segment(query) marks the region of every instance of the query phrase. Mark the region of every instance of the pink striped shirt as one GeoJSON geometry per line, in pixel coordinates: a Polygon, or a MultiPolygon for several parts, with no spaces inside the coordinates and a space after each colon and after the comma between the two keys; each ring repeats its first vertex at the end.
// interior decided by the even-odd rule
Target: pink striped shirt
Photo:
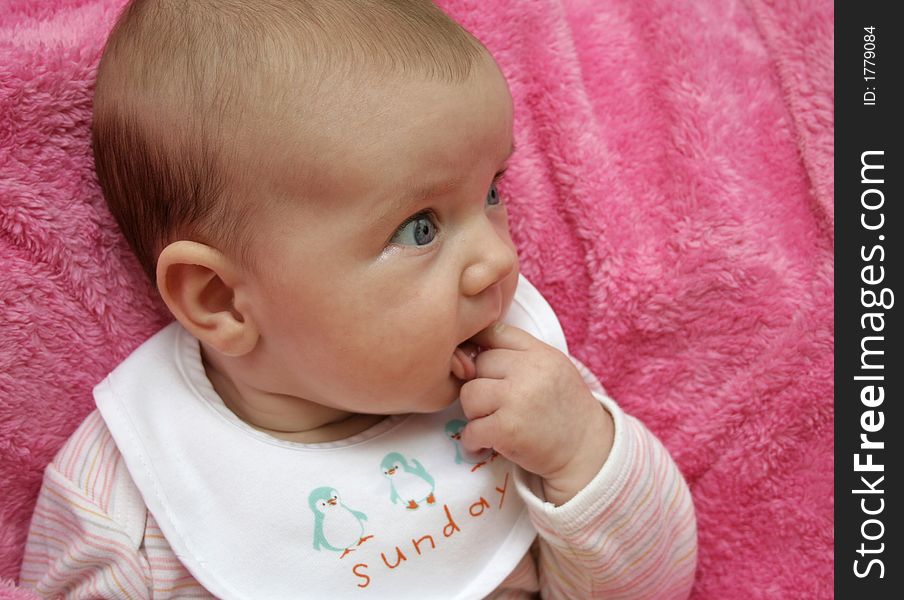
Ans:
{"type": "MultiPolygon", "coordinates": [[[[637,420],[623,413],[612,400],[604,396],[597,380],[578,360],[574,363],[613,417],[616,430],[615,442],[604,467],[592,482],[568,502],[558,507],[543,501],[535,478],[519,469],[515,478],[516,488],[528,505],[532,521],[540,534],[528,553],[489,598],[558,598],[681,599],[690,595],[696,564],[696,526],[690,493],[678,469],[661,443],[637,420]]],[[[145,506],[99,413],[95,411],[83,422],[47,468],[30,529],[19,582],[45,597],[88,598],[212,598],[181,563],[145,506]]]]}

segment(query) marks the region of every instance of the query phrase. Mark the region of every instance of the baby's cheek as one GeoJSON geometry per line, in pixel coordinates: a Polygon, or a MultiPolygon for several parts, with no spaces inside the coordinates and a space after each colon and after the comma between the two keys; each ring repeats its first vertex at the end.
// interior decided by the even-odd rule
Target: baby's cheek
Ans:
{"type": "Polygon", "coordinates": [[[367,358],[367,363],[373,373],[390,382],[394,381],[398,383],[415,377],[423,371],[430,352],[423,345],[408,339],[400,339],[394,343],[390,340],[383,340],[375,344],[367,358]]]}
{"type": "Polygon", "coordinates": [[[516,263],[514,271],[507,279],[504,283],[503,290],[503,301],[502,314],[506,313],[511,305],[514,297],[518,282],[519,270],[517,263],[516,263]]]}

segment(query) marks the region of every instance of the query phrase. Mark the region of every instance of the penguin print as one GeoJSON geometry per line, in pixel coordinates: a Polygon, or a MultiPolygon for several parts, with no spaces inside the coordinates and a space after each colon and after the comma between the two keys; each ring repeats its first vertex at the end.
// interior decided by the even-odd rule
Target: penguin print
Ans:
{"type": "Polygon", "coordinates": [[[364,522],[368,517],[363,513],[352,509],[343,504],[337,491],[330,487],[324,486],[316,489],[311,492],[308,499],[309,505],[314,515],[314,549],[319,551],[324,548],[336,552],[342,552],[340,559],[344,557],[358,546],[374,536],[364,536],[364,522]]]}
{"type": "Polygon", "coordinates": [[[456,464],[466,463],[472,465],[471,472],[475,471],[482,466],[495,459],[498,454],[493,448],[483,449],[477,452],[468,452],[461,443],[461,432],[468,422],[461,419],[455,419],[448,422],[445,427],[445,434],[452,442],[455,448],[456,455],[455,460],[456,464]]]}
{"type": "Polygon", "coordinates": [[[390,498],[393,503],[403,502],[408,510],[415,510],[424,502],[431,505],[435,503],[434,492],[435,488],[434,479],[426,470],[417,459],[406,460],[400,453],[393,452],[386,455],[380,465],[384,476],[389,480],[391,493],[390,498]]]}

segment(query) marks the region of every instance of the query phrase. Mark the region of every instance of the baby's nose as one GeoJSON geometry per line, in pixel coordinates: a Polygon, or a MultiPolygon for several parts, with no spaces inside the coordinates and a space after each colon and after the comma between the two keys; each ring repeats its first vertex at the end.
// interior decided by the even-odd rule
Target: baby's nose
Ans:
{"type": "Polygon", "coordinates": [[[475,240],[470,261],[462,273],[462,290],[465,295],[476,295],[507,278],[516,268],[518,261],[517,253],[507,236],[503,237],[494,227],[489,227],[486,234],[475,240]]]}

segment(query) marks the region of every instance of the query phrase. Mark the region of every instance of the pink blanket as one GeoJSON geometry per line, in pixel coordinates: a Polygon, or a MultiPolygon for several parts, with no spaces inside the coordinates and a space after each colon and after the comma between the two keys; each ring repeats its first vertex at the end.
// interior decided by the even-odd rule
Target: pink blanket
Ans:
{"type": "MultiPolygon", "coordinates": [[[[823,598],[832,596],[833,492],[833,5],[826,0],[764,1],[570,0],[500,1],[446,0],[439,3],[488,45],[508,78],[515,102],[517,152],[507,177],[513,233],[526,273],[558,312],[575,355],[592,368],[623,407],[646,422],[670,449],[694,492],[699,528],[699,565],[693,598],[823,598]]],[[[16,576],[42,469],[92,406],[91,386],[168,319],[138,270],[105,207],[92,172],[89,136],[91,93],[100,47],[122,0],[6,0],[0,31],[0,597],[28,597],[11,583],[16,576]]]]}

